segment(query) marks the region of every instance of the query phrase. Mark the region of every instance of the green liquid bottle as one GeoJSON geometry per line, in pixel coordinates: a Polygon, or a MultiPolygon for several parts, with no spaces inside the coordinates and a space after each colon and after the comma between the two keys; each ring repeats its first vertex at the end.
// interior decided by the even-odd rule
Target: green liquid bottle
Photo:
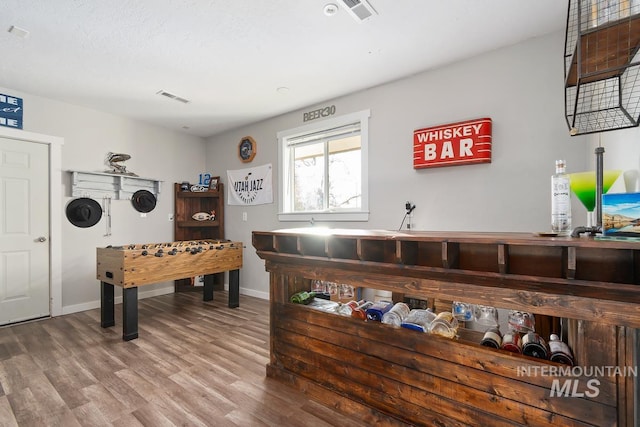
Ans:
{"type": "Polygon", "coordinates": [[[297,304],[302,304],[306,305],[310,303],[312,301],[316,294],[316,292],[313,292],[304,291],[296,293],[290,297],[290,302],[297,304]]]}

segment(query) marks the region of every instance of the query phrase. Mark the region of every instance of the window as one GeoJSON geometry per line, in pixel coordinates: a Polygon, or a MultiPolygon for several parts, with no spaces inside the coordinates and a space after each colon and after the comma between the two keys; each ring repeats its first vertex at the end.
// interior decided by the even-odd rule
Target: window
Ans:
{"type": "Polygon", "coordinates": [[[369,110],[364,111],[322,121],[278,133],[279,161],[279,195],[280,205],[279,220],[285,221],[368,221],[368,170],[367,155],[369,110]]]}

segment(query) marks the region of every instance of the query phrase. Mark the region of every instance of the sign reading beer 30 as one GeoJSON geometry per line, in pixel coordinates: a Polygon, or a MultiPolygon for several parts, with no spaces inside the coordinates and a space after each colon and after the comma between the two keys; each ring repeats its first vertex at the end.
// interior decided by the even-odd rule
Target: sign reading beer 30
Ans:
{"type": "Polygon", "coordinates": [[[414,155],[414,169],[433,167],[449,166],[491,162],[492,128],[492,122],[490,118],[483,118],[474,120],[415,130],[413,139],[414,155]]]}

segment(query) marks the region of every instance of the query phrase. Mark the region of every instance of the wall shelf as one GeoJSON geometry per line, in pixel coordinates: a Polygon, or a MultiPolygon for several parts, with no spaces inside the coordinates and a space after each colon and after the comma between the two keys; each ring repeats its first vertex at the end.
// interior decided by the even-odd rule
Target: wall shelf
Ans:
{"type": "Polygon", "coordinates": [[[613,2],[605,0],[582,1],[570,0],[568,9],[564,59],[565,97],[565,115],[571,135],[584,134],[635,127],[640,124],[640,85],[637,84],[640,73],[640,15],[638,6],[628,1],[613,2]]]}
{"type": "Polygon", "coordinates": [[[200,228],[215,227],[219,227],[220,225],[219,221],[215,220],[215,221],[208,220],[202,221],[192,220],[188,220],[186,221],[177,221],[176,224],[177,227],[196,227],[200,228]]]}
{"type": "Polygon", "coordinates": [[[96,199],[103,198],[111,198],[115,200],[130,200],[135,192],[139,190],[146,190],[150,192],[159,200],[159,195],[161,191],[161,181],[152,179],[120,174],[102,172],[68,171],[72,174],[71,187],[73,197],[88,197],[96,199]]]}

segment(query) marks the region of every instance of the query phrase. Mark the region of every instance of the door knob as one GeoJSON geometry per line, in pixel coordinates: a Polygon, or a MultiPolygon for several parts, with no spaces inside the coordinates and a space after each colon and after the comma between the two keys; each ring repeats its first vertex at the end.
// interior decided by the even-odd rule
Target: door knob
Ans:
{"type": "Polygon", "coordinates": [[[47,237],[41,236],[37,238],[37,241],[40,242],[44,242],[48,239],[45,238],[47,237]]]}

